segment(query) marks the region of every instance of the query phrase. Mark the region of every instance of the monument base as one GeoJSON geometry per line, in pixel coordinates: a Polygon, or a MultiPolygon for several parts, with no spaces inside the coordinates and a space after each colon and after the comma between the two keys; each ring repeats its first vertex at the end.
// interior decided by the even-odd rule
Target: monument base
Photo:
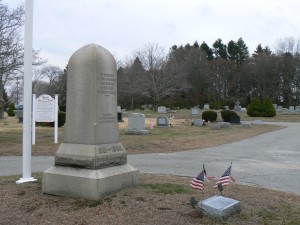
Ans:
{"type": "Polygon", "coordinates": [[[151,133],[147,130],[127,130],[129,129],[125,130],[125,134],[130,135],[146,135],[151,133]]]}
{"type": "Polygon", "coordinates": [[[240,212],[241,209],[240,202],[236,200],[229,198],[221,196],[214,196],[212,197],[204,200],[198,203],[198,204],[202,211],[204,215],[206,215],[214,219],[218,219],[221,220],[226,219],[232,215],[238,212],[240,212]]]}
{"type": "Polygon", "coordinates": [[[43,172],[42,185],[42,193],[61,196],[75,197],[92,200],[98,200],[105,196],[116,192],[129,187],[137,185],[139,182],[139,171],[131,166],[127,164],[123,165],[94,170],[90,169],[86,169],[76,168],[61,166],[54,166],[43,172]]]}

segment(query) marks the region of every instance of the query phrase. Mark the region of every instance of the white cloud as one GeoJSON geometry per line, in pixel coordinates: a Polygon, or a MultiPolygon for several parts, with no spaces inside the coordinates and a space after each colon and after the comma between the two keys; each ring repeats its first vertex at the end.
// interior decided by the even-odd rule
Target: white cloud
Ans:
{"type": "MultiPolygon", "coordinates": [[[[196,39],[200,45],[204,41],[211,46],[216,39],[221,38],[225,44],[231,40],[236,40],[241,36],[244,40],[252,53],[258,44],[273,46],[279,38],[292,36],[296,39],[300,37],[300,29],[298,23],[300,19],[298,11],[300,4],[297,0],[245,0],[241,1],[233,0],[222,1],[218,0],[189,0],[183,1],[157,0],[52,0],[34,0],[34,48],[42,50],[42,56],[48,58],[49,63],[64,68],[71,55],[79,48],[89,43],[98,43],[122,59],[149,42],[157,43],[168,49],[174,44],[178,45],[193,44],[196,39]]],[[[13,8],[26,0],[2,0],[13,8]]]]}

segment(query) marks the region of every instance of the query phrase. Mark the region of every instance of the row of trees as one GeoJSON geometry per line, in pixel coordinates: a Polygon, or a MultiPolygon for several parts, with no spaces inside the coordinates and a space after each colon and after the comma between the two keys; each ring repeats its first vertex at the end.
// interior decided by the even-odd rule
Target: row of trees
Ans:
{"type": "Polygon", "coordinates": [[[231,104],[238,99],[241,101],[242,105],[247,106],[255,95],[263,101],[268,97],[275,103],[285,106],[292,105],[298,105],[300,94],[299,90],[300,84],[300,62],[299,58],[300,48],[300,42],[292,38],[286,38],[278,41],[276,51],[272,52],[268,46],[264,47],[259,44],[254,53],[250,56],[248,48],[241,37],[236,41],[231,40],[225,45],[220,38],[216,40],[210,48],[204,41],[200,46],[197,41],[192,45],[188,44],[184,46],[173,46],[167,55],[163,55],[164,52],[162,48],[155,44],[151,44],[145,45],[142,49],[137,51],[134,56],[118,69],[118,96],[119,104],[127,108],[134,108],[139,106],[144,103],[150,103],[156,106],[160,104],[172,106],[183,106],[187,107],[202,104],[206,102],[218,102],[224,105],[231,104]]]}

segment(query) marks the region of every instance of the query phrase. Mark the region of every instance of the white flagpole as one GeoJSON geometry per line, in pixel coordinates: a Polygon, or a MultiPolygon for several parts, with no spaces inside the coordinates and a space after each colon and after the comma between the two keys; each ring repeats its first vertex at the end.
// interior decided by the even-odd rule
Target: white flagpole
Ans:
{"type": "Polygon", "coordinates": [[[24,106],[23,111],[23,150],[22,148],[23,154],[23,175],[16,183],[18,184],[26,182],[37,181],[31,175],[31,138],[31,126],[32,94],[32,48],[33,26],[33,0],[26,0],[25,9],[25,36],[24,63],[24,98],[23,102],[24,106]]]}

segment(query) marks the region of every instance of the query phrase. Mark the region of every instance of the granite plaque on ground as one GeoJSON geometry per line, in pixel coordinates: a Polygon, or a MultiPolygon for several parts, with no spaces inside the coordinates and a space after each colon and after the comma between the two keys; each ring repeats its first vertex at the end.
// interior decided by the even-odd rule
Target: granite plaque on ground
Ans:
{"type": "Polygon", "coordinates": [[[222,196],[214,196],[212,197],[204,200],[198,203],[199,207],[202,209],[203,214],[209,216],[210,218],[222,220],[229,218],[232,215],[241,211],[241,206],[239,201],[229,198],[222,196]]]}

